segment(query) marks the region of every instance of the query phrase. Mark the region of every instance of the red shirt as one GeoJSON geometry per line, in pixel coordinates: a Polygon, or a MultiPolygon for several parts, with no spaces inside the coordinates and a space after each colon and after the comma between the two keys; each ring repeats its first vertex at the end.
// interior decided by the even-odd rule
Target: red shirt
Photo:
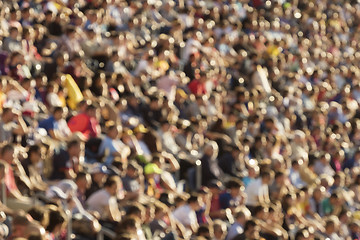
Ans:
{"type": "Polygon", "coordinates": [[[199,96],[200,95],[206,94],[207,93],[205,85],[205,83],[201,83],[199,80],[195,79],[196,80],[191,81],[188,86],[189,90],[195,95],[199,96]]]}
{"type": "Polygon", "coordinates": [[[79,132],[83,133],[86,137],[95,137],[99,134],[98,133],[97,127],[98,123],[96,119],[91,117],[84,113],[80,113],[69,120],[68,125],[72,133],[73,132],[79,132]]]}

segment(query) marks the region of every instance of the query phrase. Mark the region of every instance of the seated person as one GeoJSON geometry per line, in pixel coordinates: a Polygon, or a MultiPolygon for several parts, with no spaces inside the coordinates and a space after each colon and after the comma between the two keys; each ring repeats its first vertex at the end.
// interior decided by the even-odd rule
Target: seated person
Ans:
{"type": "Polygon", "coordinates": [[[120,138],[120,128],[122,128],[118,126],[114,123],[110,123],[107,129],[107,133],[100,146],[99,150],[99,154],[101,155],[105,155],[105,165],[110,166],[116,157],[120,157],[123,160],[127,159],[127,158],[130,154],[130,148],[123,143],[119,138],[120,138]]]}
{"type": "Polygon", "coordinates": [[[69,138],[72,134],[69,128],[66,123],[64,116],[64,109],[61,107],[55,107],[53,111],[53,115],[46,119],[39,122],[39,128],[42,128],[46,130],[49,136],[50,137],[54,140],[63,141],[69,138]]]}
{"type": "Polygon", "coordinates": [[[101,214],[101,220],[105,221],[114,222],[119,222],[121,219],[121,213],[119,209],[117,201],[118,199],[117,197],[121,187],[121,180],[117,177],[111,177],[107,179],[104,185],[104,188],[99,190],[91,195],[86,202],[87,208],[90,211],[96,211],[101,214]]]}
{"type": "Polygon", "coordinates": [[[86,138],[93,137],[98,137],[100,133],[100,126],[97,120],[97,110],[95,106],[94,105],[90,105],[86,108],[85,112],[80,113],[70,119],[68,123],[68,127],[70,128],[71,132],[81,132],[86,138]]]}

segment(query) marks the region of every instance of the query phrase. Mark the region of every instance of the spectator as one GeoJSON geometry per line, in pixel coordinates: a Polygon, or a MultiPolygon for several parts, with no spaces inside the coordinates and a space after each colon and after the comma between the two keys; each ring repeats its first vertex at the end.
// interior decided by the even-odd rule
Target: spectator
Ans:
{"type": "Polygon", "coordinates": [[[108,178],[104,185],[104,189],[101,189],[94,193],[87,199],[86,204],[88,209],[92,211],[96,211],[101,214],[101,220],[106,221],[115,222],[119,222],[121,219],[121,213],[118,207],[117,203],[117,199],[118,193],[120,189],[120,179],[115,177],[111,177],[113,178],[108,178]]]}
{"type": "Polygon", "coordinates": [[[187,228],[194,232],[196,232],[199,228],[197,220],[195,211],[196,211],[200,208],[198,197],[199,196],[193,195],[188,198],[187,203],[187,204],[181,206],[175,209],[173,213],[174,217],[180,222],[187,228]]]}
{"type": "Polygon", "coordinates": [[[111,123],[107,128],[107,134],[105,138],[103,140],[99,148],[99,154],[104,155],[106,156],[105,163],[108,166],[110,166],[116,157],[117,157],[124,161],[129,155],[130,153],[130,148],[124,145],[124,143],[119,139],[120,129],[118,126],[113,123],[111,123]]]}
{"type": "Polygon", "coordinates": [[[252,213],[254,207],[264,204],[266,204],[265,205],[270,203],[269,192],[269,188],[268,186],[271,181],[271,176],[270,172],[265,171],[259,174],[261,176],[246,187],[245,192],[247,194],[246,205],[252,213]]]}

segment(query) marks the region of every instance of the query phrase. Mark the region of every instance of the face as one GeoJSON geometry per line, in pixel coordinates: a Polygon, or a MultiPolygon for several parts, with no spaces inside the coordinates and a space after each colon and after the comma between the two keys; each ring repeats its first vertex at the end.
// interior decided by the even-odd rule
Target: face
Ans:
{"type": "Polygon", "coordinates": [[[256,227],[251,227],[246,233],[246,234],[248,237],[248,238],[252,240],[259,239],[260,235],[259,236],[260,228],[259,226],[254,226],[256,227]]]}
{"type": "Polygon", "coordinates": [[[116,196],[117,193],[120,187],[120,184],[118,183],[113,184],[109,189],[109,192],[111,196],[116,196]]]}
{"type": "Polygon", "coordinates": [[[36,162],[37,164],[40,160],[41,162],[42,156],[40,149],[39,151],[32,152],[30,156],[30,160],[31,162],[36,164],[36,162]]]}
{"type": "Polygon", "coordinates": [[[63,111],[57,111],[54,113],[54,117],[56,121],[57,119],[57,121],[63,118],[63,111]]]}

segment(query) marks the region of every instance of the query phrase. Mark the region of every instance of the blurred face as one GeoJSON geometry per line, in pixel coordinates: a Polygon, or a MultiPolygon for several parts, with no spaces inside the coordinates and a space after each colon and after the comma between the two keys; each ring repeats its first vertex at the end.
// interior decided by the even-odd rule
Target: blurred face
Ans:
{"type": "Polygon", "coordinates": [[[231,191],[231,195],[235,197],[238,196],[239,196],[240,192],[240,188],[232,188],[231,191]]]}
{"type": "Polygon", "coordinates": [[[254,226],[256,227],[250,227],[245,234],[246,234],[247,238],[251,240],[259,239],[260,235],[259,236],[260,228],[259,226],[254,226]]]}
{"type": "Polygon", "coordinates": [[[114,139],[118,137],[119,133],[119,131],[117,127],[115,127],[111,129],[108,134],[110,138],[114,139]]]}
{"type": "Polygon", "coordinates": [[[39,151],[32,152],[30,156],[30,161],[33,163],[38,163],[40,160],[41,162],[42,156],[40,149],[39,151]]]}
{"type": "Polygon", "coordinates": [[[63,118],[63,111],[61,110],[62,111],[57,111],[54,113],[54,117],[56,121],[57,121],[63,118]]]}
{"type": "Polygon", "coordinates": [[[120,189],[120,184],[118,183],[113,184],[110,188],[109,186],[109,192],[111,196],[116,196],[119,189],[120,189]]]}

